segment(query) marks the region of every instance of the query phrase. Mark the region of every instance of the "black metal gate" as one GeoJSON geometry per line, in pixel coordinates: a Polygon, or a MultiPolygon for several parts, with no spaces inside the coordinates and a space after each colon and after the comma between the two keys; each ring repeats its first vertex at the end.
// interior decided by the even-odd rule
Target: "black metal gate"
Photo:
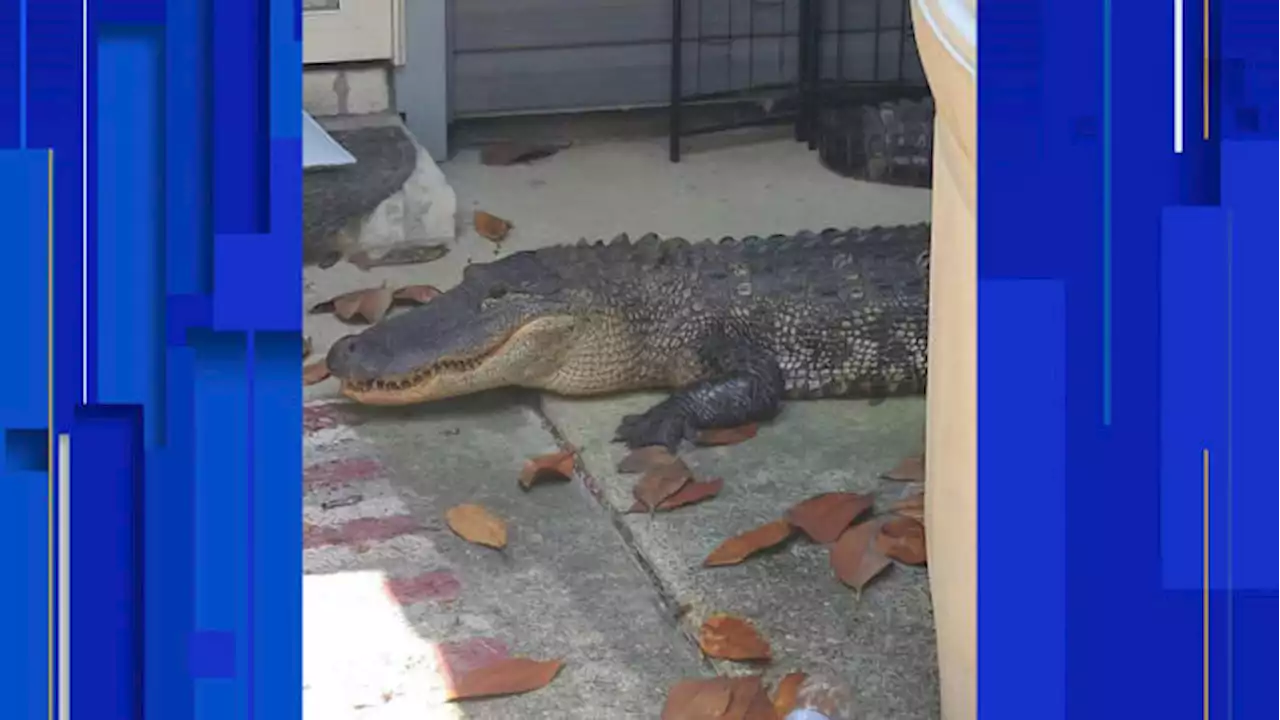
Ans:
{"type": "Polygon", "coordinates": [[[680,161],[680,138],[748,126],[792,122],[796,139],[816,148],[819,118],[824,109],[901,98],[919,98],[929,94],[916,52],[910,19],[909,0],[672,0],[669,155],[672,162],[680,161]],[[756,110],[739,112],[729,119],[688,127],[684,110],[690,104],[734,99],[755,101],[756,110]]]}

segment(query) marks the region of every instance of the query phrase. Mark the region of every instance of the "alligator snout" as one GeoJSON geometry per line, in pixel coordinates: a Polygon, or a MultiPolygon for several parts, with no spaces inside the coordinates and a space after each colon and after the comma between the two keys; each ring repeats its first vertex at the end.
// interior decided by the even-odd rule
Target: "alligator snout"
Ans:
{"type": "Polygon", "coordinates": [[[357,335],[346,335],[335,342],[328,352],[326,359],[326,364],[331,374],[340,379],[368,379],[360,377],[361,365],[358,361],[358,353],[360,342],[357,335]]]}

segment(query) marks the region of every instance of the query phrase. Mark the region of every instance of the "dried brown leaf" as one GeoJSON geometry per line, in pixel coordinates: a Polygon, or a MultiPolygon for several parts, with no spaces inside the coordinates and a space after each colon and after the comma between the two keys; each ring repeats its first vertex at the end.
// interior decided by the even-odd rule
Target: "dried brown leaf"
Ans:
{"type": "Polygon", "coordinates": [[[726,540],[711,552],[704,561],[704,567],[720,566],[738,564],[751,555],[779,544],[791,537],[793,529],[790,523],[785,520],[776,520],[726,540]]]}
{"type": "Polygon", "coordinates": [[[302,355],[303,359],[307,358],[311,353],[313,349],[312,339],[308,336],[303,338],[302,355]]]}
{"type": "Polygon", "coordinates": [[[507,530],[505,522],[480,505],[474,504],[462,504],[449,509],[446,513],[446,520],[450,528],[461,537],[469,542],[497,549],[503,549],[507,543],[507,530]]]}
{"type": "Polygon", "coordinates": [[[923,492],[917,492],[895,503],[890,507],[891,511],[899,515],[910,518],[922,523],[924,522],[924,503],[925,497],[923,492]]]}
{"type": "Polygon", "coordinates": [[[733,696],[733,684],[731,679],[715,677],[682,680],[671,687],[660,720],[719,720],[728,708],[733,696]]]}
{"type": "Polygon", "coordinates": [[[398,303],[411,304],[425,304],[439,295],[441,291],[435,287],[430,285],[410,285],[396,289],[393,293],[393,301],[398,303]]]}
{"type": "Polygon", "coordinates": [[[451,701],[524,693],[544,687],[554,679],[564,664],[562,660],[557,659],[541,661],[513,656],[462,674],[450,682],[446,692],[446,700],[451,701]]]}
{"type": "Polygon", "coordinates": [[[620,461],[617,467],[618,472],[626,474],[642,473],[656,467],[673,463],[679,459],[662,446],[645,446],[632,451],[620,461]]]}
{"type": "Polygon", "coordinates": [[[846,530],[835,543],[829,546],[829,556],[831,565],[837,576],[843,583],[858,591],[892,564],[890,560],[875,548],[874,539],[879,529],[879,522],[867,521],[854,526],[846,530]]]}
{"type": "Polygon", "coordinates": [[[905,482],[923,482],[925,478],[925,469],[923,456],[906,457],[895,467],[881,476],[886,479],[905,482]]]}
{"type": "Polygon", "coordinates": [[[783,718],[792,711],[795,707],[801,687],[807,678],[806,674],[802,672],[792,672],[781,678],[777,684],[772,702],[775,713],[778,718],[783,718]]]}
{"type": "Polygon", "coordinates": [[[382,287],[368,288],[342,294],[317,304],[310,309],[311,314],[331,312],[338,318],[349,322],[361,319],[369,323],[376,323],[384,317],[392,302],[392,291],[383,285],[382,287]]]}
{"type": "Polygon", "coordinates": [[[652,510],[686,486],[692,479],[692,474],[684,462],[678,461],[653,468],[645,473],[633,488],[633,494],[636,500],[643,504],[645,510],[652,510]]]}
{"type": "Polygon", "coordinates": [[[700,431],[696,438],[696,444],[706,446],[718,446],[738,444],[756,436],[758,429],[758,424],[753,423],[729,428],[717,428],[700,431]]]}
{"type": "Polygon", "coordinates": [[[875,546],[879,552],[890,558],[906,564],[915,565],[925,564],[927,560],[925,529],[921,523],[909,517],[894,517],[883,522],[876,537],[875,546]]]}
{"type": "Polygon", "coordinates": [[[450,250],[446,244],[431,244],[425,245],[414,242],[394,246],[376,255],[364,250],[357,252],[349,257],[349,261],[361,269],[366,271],[375,267],[398,266],[431,262],[439,259],[448,254],[450,250]]]}
{"type": "Polygon", "coordinates": [[[357,309],[357,313],[370,323],[377,323],[388,313],[393,301],[393,293],[391,289],[384,286],[366,291],[362,296],[361,301],[357,309]]]}
{"type": "Polygon", "coordinates": [[[556,154],[562,147],[551,144],[527,143],[512,141],[490,143],[481,149],[480,158],[483,165],[490,166],[506,166],[529,162],[556,154]]]}
{"type": "Polygon", "coordinates": [[[500,242],[505,238],[513,226],[509,221],[481,210],[476,210],[473,216],[473,224],[478,234],[487,239],[494,242],[500,242]]]}
{"type": "Polygon", "coordinates": [[[330,372],[324,359],[317,361],[304,366],[302,372],[303,386],[309,386],[321,382],[330,377],[330,372]]]}
{"type": "MultiPolygon", "coordinates": [[[[688,483],[680,490],[658,504],[654,511],[668,511],[709,499],[716,496],[724,486],[723,478],[714,478],[706,481],[693,481],[688,483]]],[[[641,513],[650,510],[638,499],[628,511],[630,513],[641,513]]]]}
{"type": "Polygon", "coordinates": [[[729,706],[719,720],[778,720],[760,675],[732,678],[733,695],[729,706]]]}
{"type": "Polygon", "coordinates": [[[520,486],[526,490],[541,482],[570,481],[573,472],[575,461],[575,454],[573,450],[566,450],[558,452],[536,456],[526,461],[522,469],[519,480],[520,486]]]}
{"type": "Polygon", "coordinates": [[[848,492],[830,492],[811,497],[797,504],[787,511],[786,518],[790,523],[807,534],[813,541],[824,544],[834,542],[848,526],[874,505],[873,499],[867,496],[848,492]]]}
{"type": "Polygon", "coordinates": [[[711,616],[705,620],[701,627],[698,640],[701,651],[709,657],[739,661],[767,661],[771,659],[771,649],[768,643],[748,620],[737,616],[725,613],[719,613],[711,616]]]}

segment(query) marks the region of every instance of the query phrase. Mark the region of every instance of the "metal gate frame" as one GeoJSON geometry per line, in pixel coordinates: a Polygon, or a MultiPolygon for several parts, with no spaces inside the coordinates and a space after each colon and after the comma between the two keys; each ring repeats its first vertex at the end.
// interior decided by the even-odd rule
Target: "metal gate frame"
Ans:
{"type": "MultiPolygon", "coordinates": [[[[836,105],[872,103],[894,98],[927,96],[928,90],[922,75],[917,81],[906,78],[907,40],[913,36],[908,0],[903,0],[895,24],[886,26],[882,0],[834,0],[835,12],[824,18],[822,0],[751,0],[747,35],[734,35],[731,21],[728,34],[704,34],[703,15],[699,17],[695,37],[689,38],[684,35],[684,0],[672,0],[669,120],[669,161],[679,163],[681,138],[752,126],[793,122],[795,139],[815,150],[817,140],[816,123],[822,108],[836,105]],[[685,93],[684,78],[685,43],[692,41],[700,59],[704,46],[730,44],[741,39],[748,42],[748,68],[755,68],[754,39],[796,37],[798,63],[794,76],[781,83],[755,85],[750,70],[745,87],[715,93],[685,93]],[[764,92],[784,90],[785,96],[776,103],[777,112],[766,112],[763,117],[689,128],[684,125],[684,104],[712,100],[749,99],[764,92]],[[872,34],[873,56],[870,81],[850,79],[845,76],[844,49],[846,36],[872,34]],[[754,34],[755,12],[763,6],[782,12],[782,32],[766,36],[754,34]],[[874,2],[873,23],[869,28],[851,28],[846,25],[849,5],[874,2]],[[882,77],[881,49],[886,37],[897,34],[897,68],[888,78],[882,77]],[[824,67],[824,43],[835,40],[834,73],[824,67]],[[792,34],[786,27],[786,12],[792,2],[798,6],[798,25],[792,34]]],[[[731,7],[732,0],[725,0],[724,7],[731,7]]]]}

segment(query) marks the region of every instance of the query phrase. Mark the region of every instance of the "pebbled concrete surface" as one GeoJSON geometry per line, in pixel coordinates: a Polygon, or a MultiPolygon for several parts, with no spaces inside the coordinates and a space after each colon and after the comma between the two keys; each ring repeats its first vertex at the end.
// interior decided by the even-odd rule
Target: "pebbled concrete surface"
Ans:
{"type": "MultiPolygon", "coordinates": [[[[719,541],[778,516],[796,501],[830,489],[875,492],[893,500],[908,489],[876,476],[919,448],[924,408],[921,401],[791,403],[777,421],[740,446],[690,451],[686,459],[698,474],[725,477],[726,487],[715,500],[654,516],[618,514],[631,505],[631,477],[613,470],[624,451],[609,442],[619,418],[656,402],[655,394],[577,401],[512,391],[414,409],[359,408],[333,402],[335,382],[307,387],[306,578],[304,582],[304,671],[307,720],[335,718],[657,718],[668,687],[682,676],[748,671],[735,663],[705,663],[690,638],[710,611],[736,612],[754,620],[772,643],[777,659],[766,672],[770,681],[790,670],[833,673],[852,684],[860,701],[859,720],[933,720],[938,717],[932,622],[924,570],[894,567],[857,598],[830,573],[825,552],[800,537],[778,553],[756,556],[738,567],[703,569],[700,561],[719,541]],[[525,696],[452,705],[442,703],[444,676],[507,654],[565,658],[567,665],[551,686],[525,696]],[[502,554],[463,543],[444,526],[443,512],[461,502],[480,502],[510,521],[511,547],[502,554]],[[520,491],[515,481],[524,458],[553,450],[560,439],[580,448],[579,476],[572,483],[520,491]]],[[[689,154],[680,165],[668,164],[660,140],[577,145],[549,159],[524,167],[486,168],[468,151],[441,166],[459,195],[460,233],[448,257],[425,265],[361,271],[347,264],[306,271],[308,303],[379,283],[453,285],[468,262],[539,245],[653,230],[694,238],[851,225],[917,222],[929,217],[928,191],[867,185],[829,175],[803,146],[783,138],[689,154]],[[516,229],[499,249],[470,229],[471,208],[483,208],[514,221],[516,229]]],[[[307,316],[306,330],[319,354],[350,328],[327,316],[307,316]]]]}

